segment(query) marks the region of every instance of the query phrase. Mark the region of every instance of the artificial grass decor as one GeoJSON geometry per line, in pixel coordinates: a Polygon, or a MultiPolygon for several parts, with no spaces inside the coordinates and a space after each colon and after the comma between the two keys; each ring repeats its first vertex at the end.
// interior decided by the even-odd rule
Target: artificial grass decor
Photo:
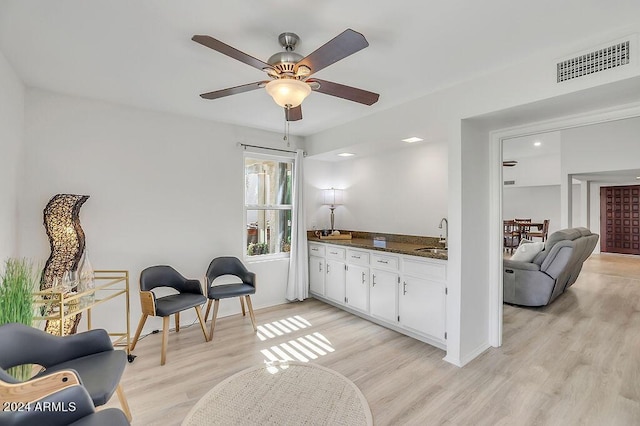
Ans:
{"type": "MultiPolygon", "coordinates": [[[[21,259],[11,258],[5,261],[5,267],[1,277],[0,288],[0,325],[8,323],[16,322],[31,326],[33,322],[34,314],[34,301],[33,292],[37,290],[38,280],[37,274],[32,261],[27,259],[21,259]]],[[[31,373],[31,365],[24,365],[9,369],[8,373],[20,380],[25,380],[29,378],[31,373]]]]}

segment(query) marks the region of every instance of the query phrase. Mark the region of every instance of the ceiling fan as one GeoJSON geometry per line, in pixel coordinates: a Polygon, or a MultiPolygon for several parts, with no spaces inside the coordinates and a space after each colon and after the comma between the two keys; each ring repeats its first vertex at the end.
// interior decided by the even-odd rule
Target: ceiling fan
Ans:
{"type": "Polygon", "coordinates": [[[372,105],[379,100],[379,94],[356,88],[312,77],[315,73],[344,58],[361,50],[369,45],[363,35],[351,29],[347,29],[337,36],[304,58],[294,50],[300,39],[296,34],[288,32],[280,34],[278,40],[285,51],[274,54],[265,62],[253,57],[209,36],[203,35],[194,35],[191,40],[267,73],[270,79],[201,94],[203,99],[215,99],[258,89],[264,87],[278,105],[284,108],[286,121],[302,120],[301,102],[313,91],[368,105],[372,105]]]}

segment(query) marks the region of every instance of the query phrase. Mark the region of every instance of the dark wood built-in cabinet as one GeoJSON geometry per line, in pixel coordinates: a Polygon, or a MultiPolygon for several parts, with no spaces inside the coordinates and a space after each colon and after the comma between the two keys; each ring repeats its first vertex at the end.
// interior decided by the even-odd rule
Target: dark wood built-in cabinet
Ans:
{"type": "Polygon", "coordinates": [[[640,185],[632,185],[630,186],[623,186],[601,187],[600,191],[601,231],[601,252],[605,252],[640,255],[640,185]]]}

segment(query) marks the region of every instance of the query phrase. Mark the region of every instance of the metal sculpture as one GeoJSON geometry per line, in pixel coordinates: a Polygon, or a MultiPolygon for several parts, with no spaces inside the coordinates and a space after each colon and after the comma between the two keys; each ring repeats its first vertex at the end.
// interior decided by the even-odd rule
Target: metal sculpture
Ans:
{"type": "MultiPolygon", "coordinates": [[[[41,280],[41,290],[45,290],[53,287],[62,280],[64,272],[77,270],[85,248],[85,234],[80,225],[79,210],[89,197],[85,195],[65,194],[56,194],[48,203],[44,210],[44,224],[50,243],[51,253],[45,264],[41,280]]],[[[45,331],[55,334],[63,335],[75,333],[81,316],[79,313],[65,319],[62,332],[59,328],[59,321],[48,321],[45,327],[45,331]]],[[[45,314],[50,315],[51,311],[45,314]]]]}

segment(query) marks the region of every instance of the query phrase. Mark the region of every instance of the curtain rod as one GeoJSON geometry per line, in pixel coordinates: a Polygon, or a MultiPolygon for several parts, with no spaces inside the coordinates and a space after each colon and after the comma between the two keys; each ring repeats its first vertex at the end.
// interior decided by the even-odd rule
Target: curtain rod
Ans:
{"type": "MultiPolygon", "coordinates": [[[[266,147],[253,145],[241,143],[238,143],[238,145],[244,147],[245,149],[248,147],[270,150],[282,152],[292,153],[296,154],[296,151],[281,149],[266,147]]],[[[307,154],[304,150],[302,155],[306,157],[307,154]]]]}

